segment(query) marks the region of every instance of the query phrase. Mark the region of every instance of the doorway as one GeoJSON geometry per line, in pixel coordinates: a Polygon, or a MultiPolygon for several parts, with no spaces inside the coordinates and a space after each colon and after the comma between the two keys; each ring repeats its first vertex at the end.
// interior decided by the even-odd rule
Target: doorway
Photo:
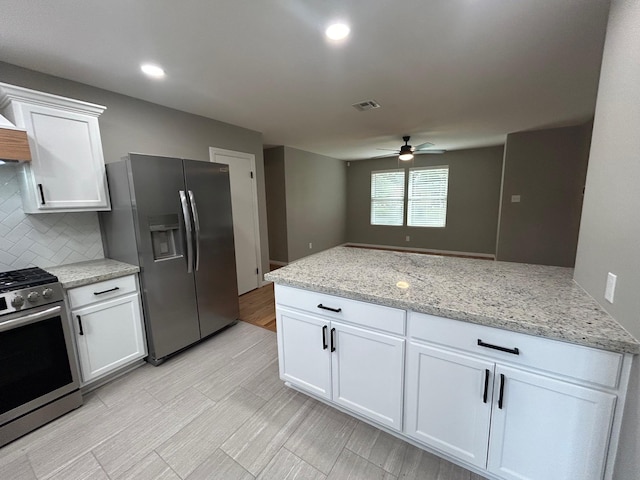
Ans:
{"type": "Polygon", "coordinates": [[[238,290],[238,294],[240,295],[260,287],[262,275],[258,215],[258,209],[255,167],[255,155],[243,152],[239,152],[210,147],[210,162],[225,164],[229,166],[233,219],[233,224],[238,290]]]}

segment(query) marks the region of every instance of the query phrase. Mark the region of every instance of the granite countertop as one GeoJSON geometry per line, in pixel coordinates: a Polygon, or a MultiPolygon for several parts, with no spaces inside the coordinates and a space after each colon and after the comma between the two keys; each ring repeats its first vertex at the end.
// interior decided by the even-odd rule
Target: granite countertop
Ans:
{"type": "Polygon", "coordinates": [[[136,273],[140,271],[138,266],[133,265],[110,259],[106,259],[93,260],[52,267],[47,267],[46,271],[58,277],[59,280],[63,287],[67,289],[95,283],[136,273]]]}
{"type": "Polygon", "coordinates": [[[573,279],[573,269],[535,265],[346,247],[338,247],[304,258],[265,275],[265,279],[276,283],[378,304],[455,319],[617,352],[640,353],[640,343],[596,303],[573,279]]]}

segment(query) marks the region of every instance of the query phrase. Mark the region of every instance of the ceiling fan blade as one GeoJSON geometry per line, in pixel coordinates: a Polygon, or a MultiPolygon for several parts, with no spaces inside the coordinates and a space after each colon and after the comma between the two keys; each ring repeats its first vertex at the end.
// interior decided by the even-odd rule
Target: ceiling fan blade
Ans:
{"type": "Polygon", "coordinates": [[[383,154],[385,155],[381,155],[373,157],[369,157],[369,159],[374,159],[387,158],[394,157],[397,155],[395,154],[383,154]]]}
{"type": "Polygon", "coordinates": [[[397,149],[380,148],[375,148],[378,150],[392,151],[395,152],[399,153],[399,150],[397,149]]]}
{"type": "Polygon", "coordinates": [[[430,142],[425,142],[415,147],[415,151],[421,150],[421,149],[430,147],[434,146],[434,144],[430,142]]]}
{"type": "Polygon", "coordinates": [[[446,150],[442,150],[442,149],[437,150],[433,149],[435,150],[423,150],[415,153],[422,155],[423,154],[441,154],[446,153],[446,150]]]}

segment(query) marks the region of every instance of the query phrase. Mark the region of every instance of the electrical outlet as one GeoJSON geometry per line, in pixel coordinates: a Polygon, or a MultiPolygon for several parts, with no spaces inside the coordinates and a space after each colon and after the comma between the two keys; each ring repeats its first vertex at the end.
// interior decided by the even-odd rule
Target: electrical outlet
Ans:
{"type": "Polygon", "coordinates": [[[519,203],[521,200],[521,196],[519,195],[512,195],[511,198],[511,202],[514,203],[519,203]]]}
{"type": "Polygon", "coordinates": [[[605,298],[608,302],[613,303],[614,301],[614,295],[616,284],[617,276],[609,271],[607,278],[606,286],[605,291],[605,298]]]}
{"type": "Polygon", "coordinates": [[[309,249],[312,249],[313,247],[311,242],[307,245],[309,245],[309,249]]]}
{"type": "Polygon", "coordinates": [[[410,242],[410,237],[408,234],[406,237],[406,242],[410,242]]]}

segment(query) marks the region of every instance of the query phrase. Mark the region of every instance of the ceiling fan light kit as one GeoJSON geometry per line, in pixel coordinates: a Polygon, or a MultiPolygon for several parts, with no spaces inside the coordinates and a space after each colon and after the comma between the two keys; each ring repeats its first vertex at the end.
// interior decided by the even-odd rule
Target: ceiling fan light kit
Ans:
{"type": "Polygon", "coordinates": [[[401,146],[399,154],[399,160],[404,161],[408,161],[413,159],[414,158],[412,146],[408,144],[408,142],[410,138],[410,136],[403,136],[403,139],[405,143],[405,145],[401,146]]]}
{"type": "MultiPolygon", "coordinates": [[[[435,145],[430,142],[426,142],[414,147],[408,144],[411,136],[403,136],[402,138],[405,143],[398,149],[377,148],[380,150],[389,150],[394,152],[397,154],[400,161],[409,161],[414,159],[414,154],[441,154],[447,151],[439,149],[427,150],[429,147],[433,147],[435,145]]],[[[371,158],[381,158],[389,156],[391,155],[389,154],[376,157],[371,158]]]]}

